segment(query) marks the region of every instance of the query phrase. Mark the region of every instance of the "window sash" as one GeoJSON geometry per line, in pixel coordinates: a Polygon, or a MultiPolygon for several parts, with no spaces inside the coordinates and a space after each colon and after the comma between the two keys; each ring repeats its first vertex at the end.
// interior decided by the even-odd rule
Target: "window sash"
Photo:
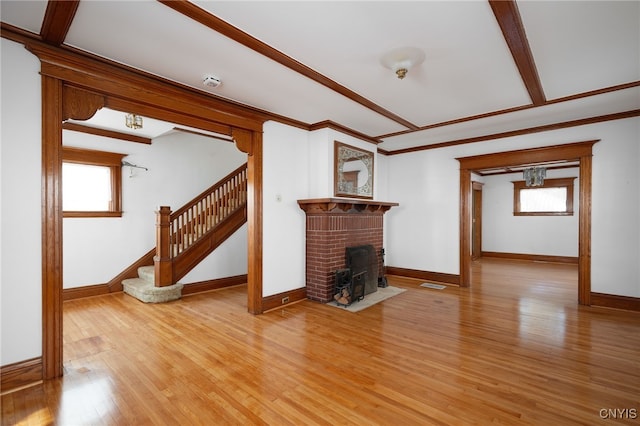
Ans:
{"type": "Polygon", "coordinates": [[[111,168],[102,166],[63,162],[62,174],[63,178],[63,211],[111,211],[111,207],[113,202],[113,190],[111,180],[111,168]]]}
{"type": "MultiPolygon", "coordinates": [[[[63,147],[63,217],[122,217],[121,187],[122,183],[122,160],[127,154],[122,154],[78,148],[63,147]],[[65,182],[65,171],[78,170],[78,167],[69,167],[73,165],[85,166],[81,169],[88,170],[93,167],[97,170],[108,170],[109,177],[106,183],[103,175],[102,201],[101,205],[93,203],[89,206],[78,208],[76,204],[69,204],[69,200],[65,200],[65,188],[69,191],[70,182],[65,182]],[[108,185],[110,189],[104,189],[108,185]]],[[[89,190],[85,187],[85,197],[92,197],[93,189],[89,190]]]]}
{"type": "Polygon", "coordinates": [[[526,187],[524,181],[513,181],[514,187],[514,215],[519,216],[559,216],[563,215],[568,216],[573,215],[573,190],[575,177],[570,178],[546,179],[543,186],[535,187],[526,187]],[[540,202],[545,193],[548,195],[553,195],[554,200],[547,203],[540,202]],[[542,208],[536,208],[532,204],[537,199],[542,208]]]}

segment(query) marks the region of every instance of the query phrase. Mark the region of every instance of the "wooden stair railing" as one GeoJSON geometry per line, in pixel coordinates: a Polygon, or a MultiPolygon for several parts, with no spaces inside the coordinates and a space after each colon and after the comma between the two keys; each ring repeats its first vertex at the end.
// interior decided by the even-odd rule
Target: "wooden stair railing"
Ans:
{"type": "Polygon", "coordinates": [[[245,163],[172,214],[169,206],[161,206],[156,213],[156,254],[154,258],[155,274],[155,287],[166,286],[174,284],[247,221],[247,164],[245,163]]]}

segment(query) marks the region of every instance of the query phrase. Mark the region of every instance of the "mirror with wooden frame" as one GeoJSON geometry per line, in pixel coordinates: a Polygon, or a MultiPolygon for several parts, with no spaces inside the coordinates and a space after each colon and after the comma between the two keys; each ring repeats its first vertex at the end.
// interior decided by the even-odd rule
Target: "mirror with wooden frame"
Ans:
{"type": "Polygon", "coordinates": [[[336,141],[335,140],[334,157],[334,192],[336,197],[347,197],[373,199],[373,195],[374,161],[373,152],[362,150],[352,146],[336,141]]]}

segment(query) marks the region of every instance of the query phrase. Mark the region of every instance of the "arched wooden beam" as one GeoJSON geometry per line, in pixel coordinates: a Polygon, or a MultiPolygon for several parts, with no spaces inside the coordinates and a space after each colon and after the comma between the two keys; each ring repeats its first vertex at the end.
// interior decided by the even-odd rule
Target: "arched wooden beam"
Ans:
{"type": "Polygon", "coordinates": [[[63,88],[63,121],[68,119],[85,120],[89,119],[94,116],[98,110],[105,106],[106,101],[105,96],[74,87],[65,85],[63,88]]]}
{"type": "Polygon", "coordinates": [[[231,136],[235,143],[237,148],[242,152],[246,153],[250,156],[254,155],[253,154],[253,132],[244,129],[234,128],[233,127],[231,136]]]}

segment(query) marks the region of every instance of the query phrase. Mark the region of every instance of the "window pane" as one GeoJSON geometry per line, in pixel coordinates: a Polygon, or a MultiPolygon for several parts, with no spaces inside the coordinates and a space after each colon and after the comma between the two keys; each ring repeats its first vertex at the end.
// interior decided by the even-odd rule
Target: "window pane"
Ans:
{"type": "Polygon", "coordinates": [[[88,165],[71,163],[63,163],[62,172],[63,194],[63,211],[109,211],[111,198],[111,171],[109,167],[88,165]]]}
{"type": "Polygon", "coordinates": [[[540,188],[522,189],[519,191],[520,197],[520,212],[566,212],[567,187],[552,187],[550,188],[540,188]]]}

